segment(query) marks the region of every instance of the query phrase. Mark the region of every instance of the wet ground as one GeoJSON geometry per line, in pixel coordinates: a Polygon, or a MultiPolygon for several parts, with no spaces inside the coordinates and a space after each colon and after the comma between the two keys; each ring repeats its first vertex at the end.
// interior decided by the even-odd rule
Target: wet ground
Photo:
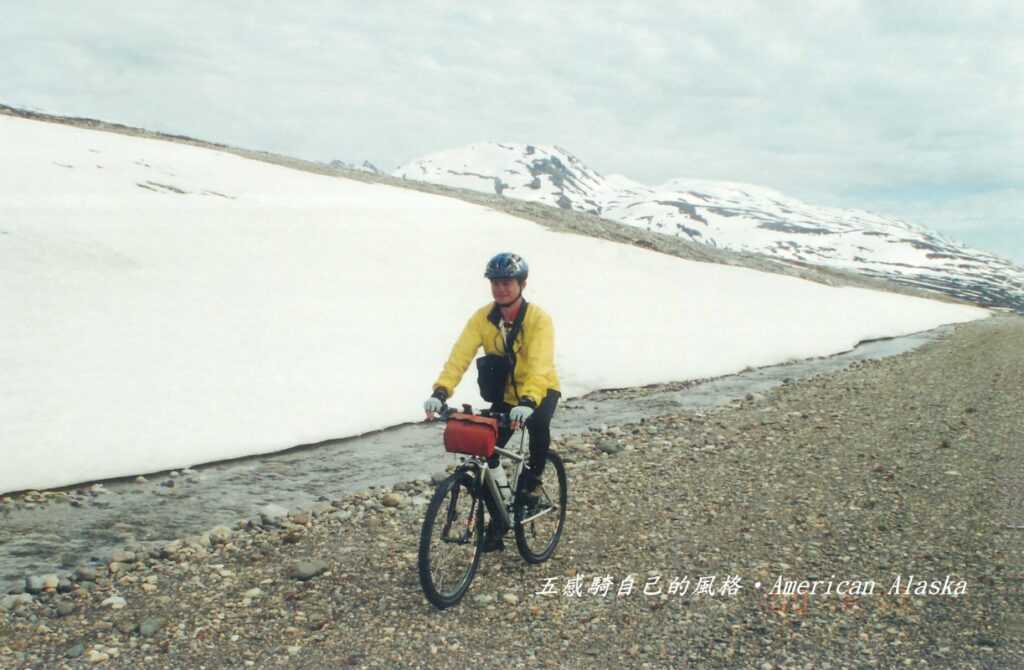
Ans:
{"type": "MultiPolygon", "coordinates": [[[[170,540],[205,531],[217,525],[233,526],[239,519],[256,516],[260,508],[270,502],[292,510],[319,500],[333,499],[372,486],[383,486],[431,476],[453,461],[441,449],[441,424],[408,424],[366,435],[297,448],[285,452],[207,465],[192,470],[150,477],[147,481],[119,480],[83,488],[47,503],[16,502],[0,505],[0,594],[22,581],[25,575],[65,571],[92,560],[101,561],[113,550],[135,542],[170,540]]],[[[849,352],[830,357],[758,369],[703,382],[689,382],[637,389],[601,391],[562,402],[551,430],[555,436],[585,432],[598,426],[628,423],[681,410],[708,408],[765,392],[783,383],[845,368],[855,361],[882,358],[909,351],[950,332],[948,327],[901,338],[864,343],[849,352]]]]}

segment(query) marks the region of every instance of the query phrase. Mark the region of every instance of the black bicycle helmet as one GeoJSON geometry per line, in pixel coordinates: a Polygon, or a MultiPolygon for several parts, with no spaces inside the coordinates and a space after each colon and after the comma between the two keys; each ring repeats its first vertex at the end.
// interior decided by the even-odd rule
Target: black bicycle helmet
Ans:
{"type": "Polygon", "coordinates": [[[507,252],[503,252],[494,256],[487,264],[484,276],[489,279],[501,279],[508,278],[520,280],[527,280],[529,269],[527,262],[520,256],[516,254],[507,252]]]}

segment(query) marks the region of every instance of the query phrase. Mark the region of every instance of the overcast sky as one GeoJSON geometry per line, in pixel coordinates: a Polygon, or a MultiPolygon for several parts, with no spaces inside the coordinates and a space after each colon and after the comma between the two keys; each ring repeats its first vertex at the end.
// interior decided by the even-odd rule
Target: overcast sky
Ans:
{"type": "Polygon", "coordinates": [[[318,160],[370,161],[387,170],[427,153],[481,141],[558,144],[603,174],[619,173],[653,186],[678,176],[741,181],[770,186],[813,204],[863,208],[920,223],[961,242],[1024,261],[1024,2],[858,2],[848,1],[568,3],[361,2],[115,2],[111,0],[5,2],[0,35],[0,102],[60,114],[80,115],[318,160]]]}

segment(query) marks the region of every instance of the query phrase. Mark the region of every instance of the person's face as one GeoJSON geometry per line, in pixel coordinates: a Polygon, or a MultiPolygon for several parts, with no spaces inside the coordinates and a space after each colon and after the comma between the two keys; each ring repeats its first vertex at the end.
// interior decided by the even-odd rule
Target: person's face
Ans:
{"type": "MultiPolygon", "coordinates": [[[[500,305],[507,305],[513,303],[520,297],[522,288],[516,279],[507,278],[503,279],[490,279],[492,295],[495,301],[500,305]]],[[[522,286],[525,287],[525,280],[522,286]]]]}

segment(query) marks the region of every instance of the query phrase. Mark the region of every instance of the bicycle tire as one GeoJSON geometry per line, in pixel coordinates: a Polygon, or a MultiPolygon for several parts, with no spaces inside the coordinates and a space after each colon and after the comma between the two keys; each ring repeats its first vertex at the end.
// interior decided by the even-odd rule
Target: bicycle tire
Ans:
{"type": "Polygon", "coordinates": [[[529,517],[526,502],[522,495],[517,495],[514,507],[514,530],[517,547],[522,558],[529,563],[537,564],[548,560],[556,549],[564,527],[568,497],[567,488],[567,478],[562,460],[558,454],[549,450],[547,456],[539,490],[542,508],[546,504],[548,511],[538,515],[535,509],[529,517]]]}
{"type": "Polygon", "coordinates": [[[458,603],[468,589],[479,566],[484,532],[484,504],[478,493],[476,476],[465,470],[460,470],[444,480],[437,488],[428,506],[421,530],[418,555],[418,570],[421,587],[428,600],[436,607],[443,610],[458,603]],[[446,545],[465,568],[456,567],[454,580],[441,579],[438,572],[444,562],[441,555],[446,545]],[[462,531],[455,537],[451,537],[452,524],[457,521],[462,531]],[[435,539],[435,530],[440,533],[435,539]]]}

